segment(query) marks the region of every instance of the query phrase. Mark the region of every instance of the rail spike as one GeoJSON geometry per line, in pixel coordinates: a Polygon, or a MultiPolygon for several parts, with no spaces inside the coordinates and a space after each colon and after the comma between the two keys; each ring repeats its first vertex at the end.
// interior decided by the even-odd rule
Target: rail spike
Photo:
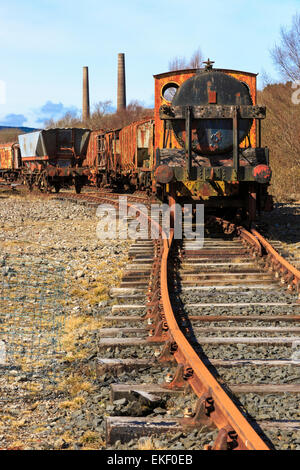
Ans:
{"type": "Polygon", "coordinates": [[[192,377],[193,376],[193,372],[192,368],[188,367],[187,367],[183,364],[178,364],[175,374],[172,381],[169,383],[164,383],[163,387],[168,389],[179,390],[183,389],[186,390],[189,388],[188,379],[192,377]]]}
{"type": "Polygon", "coordinates": [[[172,363],[176,362],[174,355],[175,353],[178,349],[178,347],[176,343],[171,341],[169,341],[165,343],[160,355],[157,357],[157,361],[161,363],[172,363]]]}
{"type": "Polygon", "coordinates": [[[229,426],[220,429],[217,437],[214,444],[210,449],[208,448],[207,450],[233,450],[238,448],[239,446],[238,440],[238,436],[234,429],[229,426]]]}

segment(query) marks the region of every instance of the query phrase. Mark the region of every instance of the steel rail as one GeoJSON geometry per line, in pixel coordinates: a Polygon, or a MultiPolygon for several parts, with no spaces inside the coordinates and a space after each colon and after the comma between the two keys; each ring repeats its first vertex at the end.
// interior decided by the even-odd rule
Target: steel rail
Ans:
{"type": "Polygon", "coordinates": [[[168,260],[171,246],[173,239],[173,230],[169,239],[164,239],[161,263],[161,296],[163,307],[163,311],[168,324],[170,340],[176,343],[178,349],[175,351],[174,356],[177,362],[184,365],[185,370],[192,369],[192,374],[187,380],[198,397],[206,401],[212,399],[214,411],[211,412],[210,417],[216,426],[221,430],[227,429],[229,425],[237,433],[238,448],[248,450],[270,450],[267,446],[220,385],[201,360],[180,329],[177,323],[171,304],[168,287],[168,260]]]}
{"type": "Polygon", "coordinates": [[[282,281],[288,283],[288,289],[292,290],[294,286],[300,292],[300,271],[292,265],[278,253],[266,239],[256,230],[252,228],[251,232],[256,238],[266,251],[268,256],[267,262],[274,271],[278,273],[282,273],[282,281]]]}
{"type": "Polygon", "coordinates": [[[255,235],[247,230],[241,226],[237,226],[230,222],[219,217],[213,216],[209,216],[209,222],[213,221],[215,223],[221,226],[225,233],[232,233],[236,232],[239,237],[246,243],[250,249],[251,253],[261,257],[263,255],[263,251],[261,243],[255,235]]]}

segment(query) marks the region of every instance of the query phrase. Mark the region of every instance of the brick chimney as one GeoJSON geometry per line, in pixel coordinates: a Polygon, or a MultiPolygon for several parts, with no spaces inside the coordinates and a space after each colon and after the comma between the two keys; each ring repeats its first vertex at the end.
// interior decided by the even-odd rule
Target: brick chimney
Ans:
{"type": "Polygon", "coordinates": [[[125,73],[125,54],[123,53],[119,53],[118,56],[118,82],[117,103],[117,110],[119,111],[123,109],[126,109],[126,94],[125,73]]]}
{"type": "Polygon", "coordinates": [[[83,67],[83,95],[82,114],[82,118],[83,122],[87,122],[90,117],[90,111],[89,90],[89,84],[88,67],[83,67]]]}

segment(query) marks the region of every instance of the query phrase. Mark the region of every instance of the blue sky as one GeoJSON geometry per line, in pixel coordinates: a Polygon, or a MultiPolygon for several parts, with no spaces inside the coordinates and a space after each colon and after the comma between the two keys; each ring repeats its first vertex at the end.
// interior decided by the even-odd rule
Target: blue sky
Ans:
{"type": "Polygon", "coordinates": [[[169,60],[176,56],[190,57],[199,46],[205,55],[214,60],[217,67],[243,70],[259,73],[265,71],[275,79],[279,79],[271,60],[269,51],[280,38],[280,26],[291,26],[293,15],[300,10],[300,0],[215,0],[211,2],[200,0],[114,0],[110,2],[106,0],[2,0],[0,4],[0,34],[1,50],[0,87],[5,82],[5,103],[0,101],[0,125],[20,125],[42,127],[44,120],[51,117],[58,118],[69,110],[80,112],[82,95],[82,66],[88,66],[90,77],[90,96],[92,105],[100,101],[110,100],[116,106],[117,66],[117,53],[125,52],[126,68],[127,102],[136,99],[148,106],[153,105],[154,88],[153,75],[167,71],[169,60]]]}

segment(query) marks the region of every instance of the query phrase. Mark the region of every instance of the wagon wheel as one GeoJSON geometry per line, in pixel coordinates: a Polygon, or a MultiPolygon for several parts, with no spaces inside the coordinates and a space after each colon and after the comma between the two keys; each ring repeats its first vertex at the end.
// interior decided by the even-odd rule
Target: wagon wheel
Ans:
{"type": "Polygon", "coordinates": [[[83,186],[79,183],[75,183],[75,188],[76,194],[80,194],[82,187],[83,186]]]}
{"type": "Polygon", "coordinates": [[[56,193],[60,193],[59,192],[61,188],[61,184],[57,182],[55,183],[54,184],[54,188],[56,193]]]}
{"type": "Polygon", "coordinates": [[[82,176],[75,176],[74,181],[75,190],[77,194],[79,194],[84,185],[84,178],[83,180],[82,176]]]}
{"type": "Polygon", "coordinates": [[[49,184],[48,177],[46,173],[43,173],[39,175],[39,178],[37,184],[40,191],[46,193],[46,192],[50,192],[51,188],[49,184]]]}
{"type": "Polygon", "coordinates": [[[100,186],[101,188],[102,186],[102,188],[107,186],[109,184],[109,180],[107,172],[103,175],[102,180],[100,186]]]}
{"type": "Polygon", "coordinates": [[[24,174],[23,177],[23,184],[27,186],[27,187],[30,192],[34,189],[33,188],[34,179],[32,174],[24,174]]]}
{"type": "Polygon", "coordinates": [[[101,187],[103,179],[103,176],[101,175],[97,175],[96,178],[96,187],[99,188],[101,187]]]}

